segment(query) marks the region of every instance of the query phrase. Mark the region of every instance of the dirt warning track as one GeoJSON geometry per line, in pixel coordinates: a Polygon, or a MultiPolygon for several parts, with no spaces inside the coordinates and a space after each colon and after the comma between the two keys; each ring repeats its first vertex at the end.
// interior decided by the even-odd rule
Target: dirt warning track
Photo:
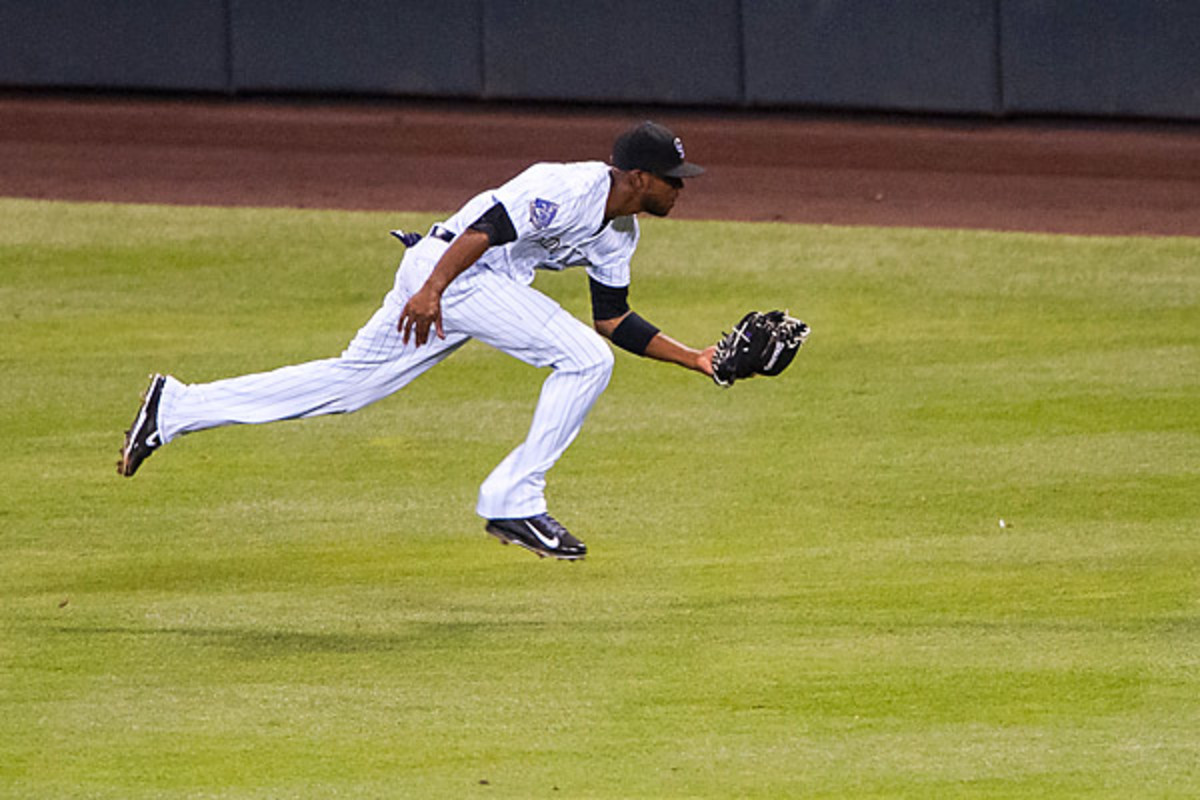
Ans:
{"type": "MultiPolygon", "coordinates": [[[[648,114],[616,109],[510,107],[389,102],[359,104],[205,99],[83,98],[19,95],[0,98],[0,196],[98,201],[436,211],[451,211],[480,189],[500,183],[533,161],[606,159],[615,134],[648,114]]],[[[770,113],[706,113],[666,109],[651,115],[683,136],[689,159],[708,167],[708,174],[688,184],[673,217],[863,225],[951,227],[1087,234],[1200,236],[1200,126],[853,119],[770,113]]]]}

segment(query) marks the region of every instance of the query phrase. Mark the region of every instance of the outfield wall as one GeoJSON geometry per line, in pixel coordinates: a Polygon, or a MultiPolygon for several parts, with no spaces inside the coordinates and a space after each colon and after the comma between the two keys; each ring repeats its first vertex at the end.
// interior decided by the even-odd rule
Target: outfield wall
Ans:
{"type": "Polygon", "coordinates": [[[793,107],[1003,116],[1024,113],[1200,119],[1200,1],[1182,0],[701,0],[163,0],[0,0],[0,86],[217,92],[226,94],[299,93],[670,104],[718,107],[793,107]]]}

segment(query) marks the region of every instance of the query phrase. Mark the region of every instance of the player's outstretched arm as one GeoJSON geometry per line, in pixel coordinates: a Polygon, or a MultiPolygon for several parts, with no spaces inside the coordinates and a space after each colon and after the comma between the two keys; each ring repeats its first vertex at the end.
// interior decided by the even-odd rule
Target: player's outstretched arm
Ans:
{"type": "Polygon", "coordinates": [[[622,348],[639,355],[656,360],[679,365],[712,376],[712,361],[715,345],[699,350],[683,344],[653,327],[632,311],[628,311],[620,317],[593,321],[596,330],[622,348]]]}
{"type": "Polygon", "coordinates": [[[621,348],[638,355],[670,363],[674,363],[710,376],[713,370],[712,361],[716,346],[698,350],[687,346],[668,336],[628,308],[628,286],[610,287],[593,278],[589,279],[594,325],[597,331],[621,348]]]}
{"type": "Polygon", "coordinates": [[[651,339],[644,354],[647,357],[658,360],[682,365],[700,372],[711,377],[712,371],[712,361],[715,345],[699,350],[689,347],[664,334],[660,331],[651,339]]]}

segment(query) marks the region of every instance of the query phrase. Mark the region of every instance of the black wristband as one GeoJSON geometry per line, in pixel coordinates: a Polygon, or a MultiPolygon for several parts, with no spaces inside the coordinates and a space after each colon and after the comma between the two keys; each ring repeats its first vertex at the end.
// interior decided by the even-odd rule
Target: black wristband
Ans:
{"type": "Polygon", "coordinates": [[[612,342],[623,349],[638,355],[643,355],[652,339],[658,334],[659,329],[634,312],[629,312],[617,326],[611,336],[612,342]]]}

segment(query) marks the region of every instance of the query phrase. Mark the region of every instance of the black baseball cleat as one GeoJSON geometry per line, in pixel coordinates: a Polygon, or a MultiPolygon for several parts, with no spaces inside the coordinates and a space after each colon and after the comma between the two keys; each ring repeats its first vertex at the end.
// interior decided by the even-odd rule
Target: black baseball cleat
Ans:
{"type": "Polygon", "coordinates": [[[587,548],[585,544],[572,535],[556,520],[546,512],[532,517],[507,519],[490,519],[486,525],[486,532],[498,538],[504,544],[513,543],[533,552],[540,557],[550,557],[562,560],[581,560],[586,556],[587,548]]]}
{"type": "Polygon", "coordinates": [[[127,431],[118,466],[118,473],[126,477],[133,476],[143,461],[153,453],[162,443],[157,421],[159,405],[166,378],[160,374],[152,374],[150,383],[143,396],[140,408],[131,428],[127,431]]]}

